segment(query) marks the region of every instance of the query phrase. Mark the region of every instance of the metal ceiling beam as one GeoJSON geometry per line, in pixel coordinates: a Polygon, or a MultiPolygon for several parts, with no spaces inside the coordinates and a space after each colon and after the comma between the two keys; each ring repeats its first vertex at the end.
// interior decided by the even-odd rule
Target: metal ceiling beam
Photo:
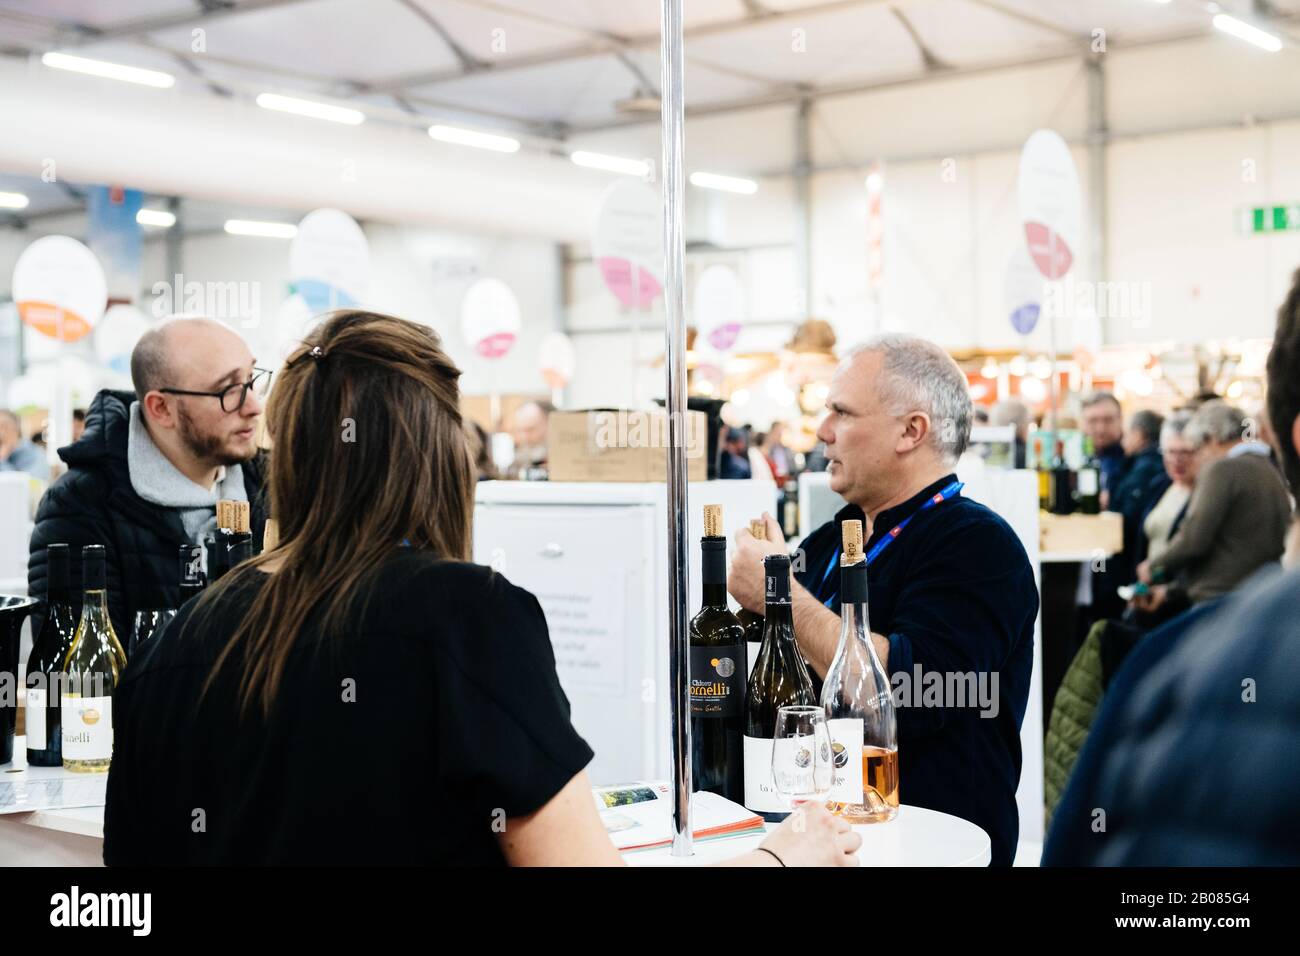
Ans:
{"type": "MultiPolygon", "coordinates": [[[[819,100],[874,92],[933,82],[939,79],[955,79],[994,73],[1016,68],[1038,66],[1077,60],[1080,54],[1076,49],[1029,58],[1014,58],[968,67],[957,66],[938,74],[914,74],[883,81],[853,82],[808,88],[777,90],[752,97],[710,103],[687,108],[687,116],[696,117],[790,105],[805,97],[819,100]]],[[[1209,35],[1205,29],[1199,29],[1147,40],[1123,42],[1125,51],[1201,38],[1209,35]]],[[[571,125],[570,130],[575,133],[603,131],[637,125],[653,121],[636,117],[626,117],[598,123],[571,125]]],[[[1112,39],[1117,48],[1120,41],[1112,39]]]]}
{"type": "Polygon", "coordinates": [[[1085,43],[1088,39],[1087,35],[1078,33],[1053,22],[1017,9],[1011,8],[996,0],[967,0],[972,4],[995,12],[1004,16],[1069,39],[1085,43]]]}
{"type": "MultiPolygon", "coordinates": [[[[658,32],[623,37],[591,31],[569,25],[570,30],[587,34],[591,38],[579,44],[490,61],[483,72],[502,73],[617,52],[621,50],[657,48],[660,39],[658,32]]],[[[827,0],[823,2],[799,8],[767,12],[761,15],[702,24],[685,31],[688,40],[715,35],[753,26],[795,19],[804,19],[825,13],[852,8],[884,5],[891,0],[827,0]]],[[[399,76],[370,84],[366,92],[388,93],[461,79],[468,74],[458,70],[438,70],[399,76]]],[[[556,25],[551,19],[489,0],[451,0],[460,3],[468,3],[476,9],[491,9],[504,15],[547,22],[556,25]]]]}
{"type": "Polygon", "coordinates": [[[414,0],[396,0],[404,7],[433,30],[457,59],[465,73],[471,73],[483,68],[483,62],[470,54],[450,33],[440,21],[414,0]]]}
{"type": "Polygon", "coordinates": [[[930,50],[909,18],[895,5],[890,4],[890,12],[909,35],[920,55],[927,72],[935,72],[950,69],[950,65],[939,58],[930,50]]]}
{"type": "Polygon", "coordinates": [[[73,41],[67,45],[80,45],[108,40],[131,39],[138,36],[159,31],[210,24],[226,18],[290,5],[311,2],[311,0],[244,0],[236,6],[224,6],[213,9],[133,19],[114,26],[102,28],[88,28],[91,32],[73,41]]]}

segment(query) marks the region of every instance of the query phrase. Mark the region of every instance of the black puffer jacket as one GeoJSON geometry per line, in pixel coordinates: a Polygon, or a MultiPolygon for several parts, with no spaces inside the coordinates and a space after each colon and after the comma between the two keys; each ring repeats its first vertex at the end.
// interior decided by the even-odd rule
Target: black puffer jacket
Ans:
{"type": "MultiPolygon", "coordinates": [[[[136,397],[132,392],[104,390],[96,395],[87,413],[85,431],[76,443],[59,449],[59,455],[70,468],[49,487],[40,502],[30,543],[28,594],[44,598],[46,591],[46,546],[53,543],[70,544],[73,594],[81,594],[81,547],[100,543],[106,547],[109,614],[120,641],[127,643],[136,610],[156,606],[160,599],[166,607],[179,607],[178,547],[189,542],[177,511],[148,502],[136,493],[130,482],[127,453],[130,408],[136,397]]],[[[261,541],[265,518],[263,495],[263,456],[242,464],[245,490],[249,498],[253,541],[261,541]]]]}

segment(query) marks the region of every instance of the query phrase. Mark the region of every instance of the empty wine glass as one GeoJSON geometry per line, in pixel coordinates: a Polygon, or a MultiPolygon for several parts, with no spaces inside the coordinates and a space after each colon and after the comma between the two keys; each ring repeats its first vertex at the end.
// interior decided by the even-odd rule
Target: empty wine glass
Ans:
{"type": "Polygon", "coordinates": [[[830,791],[833,780],[833,762],[830,737],[824,709],[819,706],[798,705],[780,707],[776,716],[772,756],[772,777],[777,794],[793,807],[808,801],[824,802],[830,791]]]}

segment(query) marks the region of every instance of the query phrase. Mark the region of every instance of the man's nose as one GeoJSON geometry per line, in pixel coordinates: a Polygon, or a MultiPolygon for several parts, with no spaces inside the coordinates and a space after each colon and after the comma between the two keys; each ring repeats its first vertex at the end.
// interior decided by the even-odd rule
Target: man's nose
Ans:
{"type": "Polygon", "coordinates": [[[262,413],[264,409],[264,401],[256,395],[254,391],[250,389],[246,395],[243,405],[239,412],[246,417],[251,417],[262,413]]]}
{"type": "Polygon", "coordinates": [[[834,438],[833,433],[828,427],[829,416],[825,416],[819,425],[816,432],[816,437],[820,440],[828,445],[832,443],[834,438]]]}

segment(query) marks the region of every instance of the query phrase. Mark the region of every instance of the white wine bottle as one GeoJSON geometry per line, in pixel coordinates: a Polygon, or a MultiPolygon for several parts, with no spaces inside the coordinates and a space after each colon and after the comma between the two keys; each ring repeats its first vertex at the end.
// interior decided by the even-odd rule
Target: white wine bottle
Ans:
{"type": "Polygon", "coordinates": [[[861,520],[842,521],[841,596],[841,632],[837,650],[822,687],[821,704],[826,714],[834,758],[834,775],[829,800],[832,811],[854,823],[884,822],[896,818],[899,804],[899,784],[896,715],[888,677],[871,642],[868,609],[867,579],[861,520]]]}
{"type": "Polygon", "coordinates": [[[744,806],[769,821],[779,821],[789,814],[791,807],[777,792],[772,776],[772,755],[777,712],[782,706],[803,705],[816,706],[817,700],[805,663],[797,647],[793,623],[791,593],[791,563],[788,554],[768,555],[764,560],[765,588],[765,609],[763,639],[747,686],[743,758],[745,782],[744,806]]]}
{"type": "Polygon", "coordinates": [[[109,769],[113,747],[112,697],[125,665],[125,655],[114,632],[107,605],[105,550],[102,545],[87,545],[82,550],[82,573],[84,592],[81,616],[71,648],[63,665],[61,707],[63,767],[74,772],[104,772],[109,769]]]}

